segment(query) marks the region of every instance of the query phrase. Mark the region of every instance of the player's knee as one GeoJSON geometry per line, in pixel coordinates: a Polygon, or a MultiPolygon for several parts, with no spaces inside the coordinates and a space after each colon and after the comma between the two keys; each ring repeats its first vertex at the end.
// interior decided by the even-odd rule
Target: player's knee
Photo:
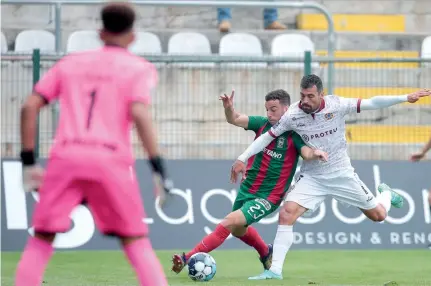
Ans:
{"type": "Polygon", "coordinates": [[[298,211],[295,207],[295,206],[288,203],[287,203],[280,209],[279,218],[279,224],[284,225],[293,225],[296,221],[298,217],[297,212],[298,211]]]}
{"type": "Polygon", "coordinates": [[[116,236],[118,237],[120,241],[123,246],[126,246],[134,242],[142,239],[146,239],[146,236],[142,235],[138,236],[123,236],[115,235],[115,234],[112,236],[116,236]]]}
{"type": "Polygon", "coordinates": [[[372,220],[376,222],[380,222],[384,221],[386,217],[386,213],[378,212],[374,215],[374,218],[372,220]]]}
{"type": "Polygon", "coordinates": [[[368,214],[367,213],[368,218],[372,220],[373,221],[377,222],[381,222],[385,220],[387,215],[385,210],[377,210],[368,214]]]}
{"type": "Polygon", "coordinates": [[[51,243],[53,242],[56,236],[56,233],[46,232],[36,231],[34,236],[37,238],[48,242],[51,243]]]}
{"type": "Polygon", "coordinates": [[[237,226],[241,225],[241,220],[238,216],[236,212],[233,212],[228,215],[222,220],[221,225],[222,225],[227,229],[232,232],[234,231],[237,226]]]}
{"type": "Polygon", "coordinates": [[[386,212],[379,212],[378,214],[377,212],[376,219],[375,221],[380,222],[384,221],[385,220],[387,215],[386,216],[386,212]]]}
{"type": "Polygon", "coordinates": [[[232,235],[236,237],[241,237],[245,235],[247,231],[247,228],[244,226],[235,226],[231,231],[232,235]]]}

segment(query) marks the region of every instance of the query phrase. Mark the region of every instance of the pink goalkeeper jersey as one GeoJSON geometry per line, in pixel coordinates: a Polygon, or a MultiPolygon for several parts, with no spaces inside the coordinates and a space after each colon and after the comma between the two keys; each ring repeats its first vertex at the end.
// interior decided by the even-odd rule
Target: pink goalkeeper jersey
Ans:
{"type": "Polygon", "coordinates": [[[59,121],[53,145],[50,152],[50,157],[57,157],[96,156],[101,159],[107,158],[129,162],[133,162],[131,138],[132,119],[130,115],[130,106],[134,102],[150,103],[150,90],[157,85],[157,71],[154,65],[122,48],[113,46],[106,46],[101,49],[71,54],[63,58],[51,68],[35,86],[35,91],[46,99],[50,103],[58,98],[60,108],[59,121]]]}

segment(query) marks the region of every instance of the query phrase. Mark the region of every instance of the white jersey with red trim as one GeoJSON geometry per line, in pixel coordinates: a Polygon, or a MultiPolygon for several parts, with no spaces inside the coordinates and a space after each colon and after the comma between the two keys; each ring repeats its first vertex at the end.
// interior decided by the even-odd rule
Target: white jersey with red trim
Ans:
{"type": "Polygon", "coordinates": [[[360,107],[361,99],[345,98],[333,95],[326,95],[318,111],[312,114],[305,113],[301,108],[300,103],[296,103],[290,106],[289,110],[285,113],[278,123],[273,126],[269,132],[273,137],[277,137],[288,130],[292,130],[299,134],[308,146],[324,151],[328,153],[328,161],[324,162],[315,160],[311,161],[303,161],[301,168],[301,172],[305,172],[311,174],[326,174],[352,167],[347,151],[347,142],[345,134],[345,117],[347,114],[360,112],[360,107]]]}

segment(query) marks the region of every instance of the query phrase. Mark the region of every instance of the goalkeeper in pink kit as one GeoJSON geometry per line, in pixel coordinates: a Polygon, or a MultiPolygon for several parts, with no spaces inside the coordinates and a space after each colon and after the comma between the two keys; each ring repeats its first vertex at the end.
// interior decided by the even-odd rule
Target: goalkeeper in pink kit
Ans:
{"type": "Polygon", "coordinates": [[[135,19],[135,13],[132,7],[125,3],[113,3],[105,6],[100,13],[103,24],[100,36],[105,45],[101,49],[68,55],[53,66],[36,85],[32,94],[27,99],[21,110],[21,126],[23,177],[24,188],[27,192],[38,188],[40,198],[33,215],[34,237],[30,237],[17,267],[15,286],[32,286],[41,285],[45,269],[54,251],[52,243],[57,233],[67,232],[71,225],[70,214],[75,207],[84,201],[88,203],[98,228],[102,233],[118,237],[129,261],[136,272],[140,285],[168,285],[162,268],[151,246],[146,225],[143,221],[145,214],[138,184],[136,179],[130,137],[131,128],[134,122],[144,147],[148,153],[153,170],[159,198],[161,203],[172,186],[166,176],[162,160],[159,153],[149,110],[150,90],[157,84],[157,71],[152,64],[128,52],[127,48],[134,40],[133,26],[135,19]],[[55,100],[59,101],[61,110],[58,127],[45,172],[36,165],[34,154],[37,116],[41,108],[55,100]]]}

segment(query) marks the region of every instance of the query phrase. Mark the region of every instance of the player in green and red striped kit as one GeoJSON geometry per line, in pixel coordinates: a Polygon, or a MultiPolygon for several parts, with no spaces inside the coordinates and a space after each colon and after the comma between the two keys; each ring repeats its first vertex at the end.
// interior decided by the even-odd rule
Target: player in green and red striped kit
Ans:
{"type": "MultiPolygon", "coordinates": [[[[299,135],[289,131],[280,136],[261,152],[257,154],[248,161],[247,171],[241,185],[231,213],[225,217],[212,233],[208,235],[187,254],[174,254],[173,259],[173,265],[172,270],[177,273],[181,271],[190,257],[197,252],[203,252],[208,253],[221,245],[226,239],[231,234],[257,250],[264,268],[269,270],[272,260],[272,245],[267,245],[260,236],[255,228],[249,225],[257,222],[275,211],[283,200],[284,196],[290,185],[295,172],[300,154],[306,160],[313,160],[317,159],[326,160],[326,153],[318,150],[314,150],[306,146],[299,135]]],[[[234,92],[229,96],[225,95],[220,97],[223,102],[227,122],[234,125],[256,133],[255,139],[267,131],[280,120],[281,116],[286,112],[290,104],[290,96],[285,90],[274,90],[265,96],[265,107],[267,111],[267,117],[257,116],[249,116],[236,112],[233,107],[234,92]]]]}

